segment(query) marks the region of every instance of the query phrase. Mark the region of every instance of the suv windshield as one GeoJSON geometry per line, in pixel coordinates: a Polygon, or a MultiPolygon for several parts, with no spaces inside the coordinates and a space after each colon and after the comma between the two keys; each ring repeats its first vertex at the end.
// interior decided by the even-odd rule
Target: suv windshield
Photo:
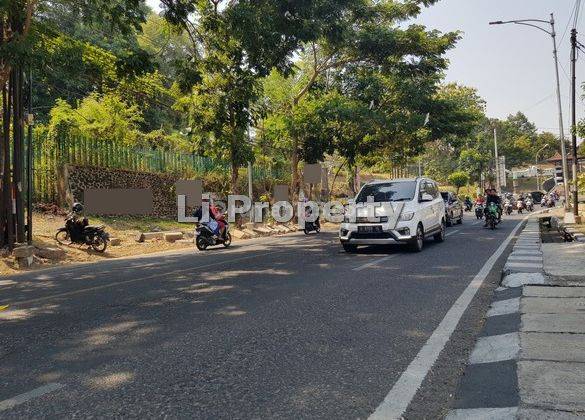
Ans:
{"type": "Polygon", "coordinates": [[[444,201],[448,201],[449,200],[449,196],[448,192],[441,192],[441,195],[444,201]]]}
{"type": "Polygon", "coordinates": [[[392,182],[367,185],[362,189],[356,199],[356,203],[363,203],[367,202],[368,197],[372,196],[375,202],[409,201],[414,198],[416,187],[416,181],[402,181],[400,182],[392,182]]]}

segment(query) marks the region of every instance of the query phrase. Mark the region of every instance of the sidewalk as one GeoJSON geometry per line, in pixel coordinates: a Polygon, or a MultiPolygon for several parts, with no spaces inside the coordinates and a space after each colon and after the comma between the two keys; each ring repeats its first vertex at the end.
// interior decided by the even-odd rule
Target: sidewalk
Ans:
{"type": "Polygon", "coordinates": [[[454,409],[447,415],[447,419],[568,419],[585,417],[585,243],[541,243],[538,222],[535,218],[528,221],[505,265],[502,286],[496,290],[493,303],[486,316],[485,325],[473,351],[456,396],[454,409]]]}

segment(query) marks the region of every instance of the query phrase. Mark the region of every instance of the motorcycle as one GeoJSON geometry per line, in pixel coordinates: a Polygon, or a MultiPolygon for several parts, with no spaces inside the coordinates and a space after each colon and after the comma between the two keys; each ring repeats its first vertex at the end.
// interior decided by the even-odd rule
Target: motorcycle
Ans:
{"type": "Polygon", "coordinates": [[[498,224],[499,215],[499,211],[498,206],[494,203],[490,203],[486,210],[485,214],[487,226],[491,229],[495,229],[497,224],[498,224]]]}
{"type": "Polygon", "coordinates": [[[511,200],[505,200],[503,204],[504,211],[507,215],[511,215],[513,210],[513,207],[510,201],[511,200]]]}
{"type": "Polygon", "coordinates": [[[465,207],[465,211],[468,212],[470,212],[471,211],[473,207],[473,203],[470,201],[465,201],[464,203],[465,207]]]}
{"type": "Polygon", "coordinates": [[[216,236],[212,227],[209,222],[202,222],[197,225],[195,232],[195,243],[198,250],[202,251],[206,250],[208,246],[223,245],[226,249],[231,245],[232,239],[231,235],[229,231],[229,224],[226,223],[226,226],[222,235],[218,237],[216,236]]]}
{"type": "Polygon", "coordinates": [[[76,213],[73,212],[68,214],[65,220],[65,227],[59,229],[55,235],[55,239],[59,244],[64,245],[73,243],[86,245],[92,248],[97,252],[103,253],[107,248],[109,240],[109,234],[104,229],[104,225],[96,226],[90,226],[87,218],[80,219],[76,213]]]}
{"type": "Polygon", "coordinates": [[[477,219],[483,219],[484,215],[484,205],[480,203],[477,203],[475,209],[475,214],[477,219]]]}
{"type": "Polygon", "coordinates": [[[525,203],[527,211],[532,212],[533,210],[533,204],[532,200],[528,199],[527,199],[525,203]]]}
{"type": "Polygon", "coordinates": [[[518,212],[518,214],[522,214],[523,210],[525,209],[525,205],[523,201],[519,199],[516,204],[516,208],[518,212]]]}
{"type": "MultiPolygon", "coordinates": [[[[305,235],[309,235],[312,232],[320,233],[321,226],[320,225],[320,217],[316,217],[318,218],[313,222],[312,222],[305,220],[304,231],[305,235]]],[[[311,214],[311,212],[309,208],[305,213],[305,218],[310,218],[311,214]]]]}

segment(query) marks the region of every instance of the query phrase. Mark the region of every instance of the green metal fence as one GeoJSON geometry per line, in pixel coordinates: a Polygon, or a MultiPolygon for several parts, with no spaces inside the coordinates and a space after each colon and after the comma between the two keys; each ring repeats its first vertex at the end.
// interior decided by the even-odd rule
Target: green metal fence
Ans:
{"type": "MultiPolygon", "coordinates": [[[[54,202],[57,197],[57,168],[66,164],[101,167],[153,173],[167,173],[188,178],[203,176],[210,172],[216,172],[229,173],[230,167],[228,163],[197,155],[159,149],[151,149],[137,148],[121,144],[102,141],[94,138],[81,137],[63,137],[56,140],[48,138],[46,135],[37,133],[34,139],[34,162],[33,169],[35,198],[35,202],[54,202]]],[[[267,178],[280,178],[284,176],[283,172],[274,168],[253,165],[253,178],[257,180],[267,178]]]]}

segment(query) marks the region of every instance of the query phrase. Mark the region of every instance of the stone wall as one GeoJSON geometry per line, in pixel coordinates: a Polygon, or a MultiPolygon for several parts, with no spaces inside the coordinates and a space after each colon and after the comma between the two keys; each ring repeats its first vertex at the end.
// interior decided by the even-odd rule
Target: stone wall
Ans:
{"type": "Polygon", "coordinates": [[[67,199],[70,205],[73,201],[83,203],[83,191],[88,188],[107,189],[115,189],[119,188],[132,189],[151,188],[153,193],[153,216],[167,218],[177,218],[177,209],[175,189],[175,183],[180,178],[167,175],[98,167],[68,165],[66,169],[67,199]]]}

